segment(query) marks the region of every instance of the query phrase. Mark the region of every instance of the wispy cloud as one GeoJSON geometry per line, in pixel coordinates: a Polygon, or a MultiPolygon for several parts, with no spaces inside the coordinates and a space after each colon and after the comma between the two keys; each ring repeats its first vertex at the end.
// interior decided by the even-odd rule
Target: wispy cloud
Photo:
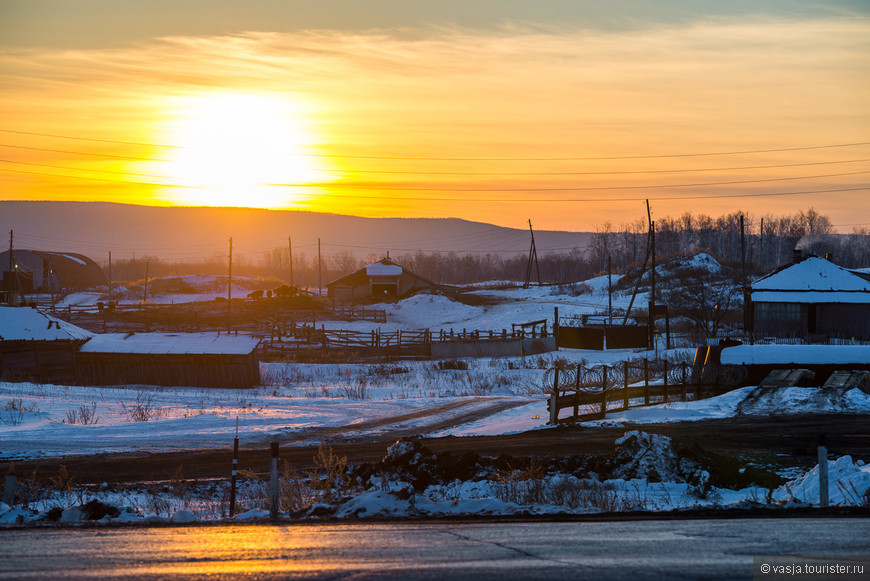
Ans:
{"type": "MultiPolygon", "coordinates": [[[[608,32],[563,27],[524,29],[516,26],[488,32],[441,28],[424,35],[323,31],[284,33],[255,32],[221,37],[171,37],[121,50],[21,51],[0,53],[0,106],[6,127],[38,132],[137,141],[157,140],[167,98],[219,90],[265,93],[296,102],[320,137],[313,150],[327,154],[400,157],[541,158],[629,156],[754,149],[870,141],[870,17],[857,15],[810,20],[720,19],[679,26],[608,32]]],[[[460,178],[388,174],[372,180],[396,186],[419,184],[510,184],[513,188],[573,184],[579,187],[670,182],[648,175],[628,176],[460,178]]],[[[348,175],[354,171],[559,171],[566,163],[433,162],[340,158],[331,161],[348,175]]],[[[694,160],[633,160],[629,166],[643,170],[698,166],[694,160]]],[[[750,161],[807,161],[831,155],[815,152],[772,155],[750,161]]],[[[604,161],[569,164],[579,169],[624,170],[630,162],[604,161]]],[[[417,202],[400,205],[417,215],[445,213],[438,205],[417,202]]],[[[480,220],[486,209],[469,203],[448,212],[480,220]]],[[[564,228],[564,211],[543,207],[550,225],[564,228]]],[[[396,200],[377,205],[379,213],[400,206],[396,200]]],[[[851,177],[833,183],[868,183],[864,177],[851,177]]],[[[341,206],[353,213],[353,202],[345,200],[341,206]]],[[[761,198],[755,203],[769,207],[771,202],[761,198]]],[[[703,190],[722,193],[724,187],[703,190]]],[[[512,193],[492,197],[507,200],[512,193]]]]}

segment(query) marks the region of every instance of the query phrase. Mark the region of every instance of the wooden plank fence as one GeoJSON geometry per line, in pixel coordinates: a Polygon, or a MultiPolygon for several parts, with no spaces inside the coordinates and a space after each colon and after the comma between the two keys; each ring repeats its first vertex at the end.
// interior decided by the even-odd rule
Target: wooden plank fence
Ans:
{"type": "Polygon", "coordinates": [[[549,424],[555,424],[605,418],[608,412],[626,410],[630,408],[674,401],[686,401],[712,397],[718,391],[712,386],[691,382],[691,365],[684,362],[675,365],[666,361],[655,362],[644,359],[641,364],[628,362],[614,366],[601,365],[589,368],[579,365],[568,368],[553,367],[548,371],[546,383],[552,386],[548,403],[549,424]],[[561,411],[571,409],[570,415],[562,418],[561,411]]]}

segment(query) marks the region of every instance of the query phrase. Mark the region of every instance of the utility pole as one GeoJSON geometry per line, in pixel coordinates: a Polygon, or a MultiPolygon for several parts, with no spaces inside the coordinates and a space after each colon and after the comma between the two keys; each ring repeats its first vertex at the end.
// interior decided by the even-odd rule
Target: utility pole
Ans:
{"type": "Polygon", "coordinates": [[[227,307],[227,332],[230,333],[231,323],[231,310],[232,288],[232,269],[233,247],[232,237],[229,237],[229,244],[228,267],[227,307]]]}
{"type": "Polygon", "coordinates": [[[321,245],[321,241],[318,236],[318,297],[322,296],[322,266],[321,245]]]}
{"type": "Polygon", "coordinates": [[[764,263],[764,219],[762,216],[760,224],[760,241],[759,258],[760,266],[763,273],[764,263]]]}
{"type": "Polygon", "coordinates": [[[293,242],[288,235],[287,240],[287,250],[290,254],[290,286],[293,286],[293,242]]]}
{"type": "Polygon", "coordinates": [[[147,302],[147,291],[148,287],[149,269],[149,263],[146,259],[145,272],[144,292],[143,295],[143,307],[147,302]]]}
{"type": "Polygon", "coordinates": [[[108,252],[109,268],[109,273],[108,300],[111,305],[112,298],[113,283],[112,266],[112,252],[110,251],[108,252]]]}
{"type": "Polygon", "coordinates": [[[9,262],[9,267],[10,279],[8,282],[7,294],[7,299],[9,306],[15,306],[16,296],[20,296],[22,302],[24,302],[24,295],[20,280],[18,267],[14,257],[14,231],[10,229],[9,262]]]}
{"type": "Polygon", "coordinates": [[[532,263],[535,265],[539,286],[542,284],[538,260],[536,251],[536,247],[531,220],[528,220],[531,236],[531,240],[528,260],[524,284],[524,288],[528,288],[530,286],[532,263]]]}
{"type": "Polygon", "coordinates": [[[612,295],[612,259],[610,255],[608,255],[608,303],[609,325],[613,325],[613,318],[612,295]]]}
{"type": "Polygon", "coordinates": [[[740,216],[740,225],[741,247],[741,254],[742,276],[742,281],[745,285],[747,275],[746,268],[746,244],[744,224],[744,216],[742,213],[740,216]]]}

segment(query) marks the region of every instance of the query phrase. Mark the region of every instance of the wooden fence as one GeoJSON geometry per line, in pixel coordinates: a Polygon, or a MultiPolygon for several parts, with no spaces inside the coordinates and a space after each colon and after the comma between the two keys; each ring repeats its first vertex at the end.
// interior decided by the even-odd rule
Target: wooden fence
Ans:
{"type": "Polygon", "coordinates": [[[640,363],[625,362],[621,365],[611,366],[604,365],[588,368],[580,365],[569,368],[554,367],[548,371],[547,384],[552,386],[548,407],[549,411],[549,424],[604,419],[607,412],[626,410],[630,408],[674,401],[684,401],[700,399],[716,395],[715,387],[691,381],[692,366],[685,362],[674,364],[664,361],[650,361],[645,359],[640,363]],[[560,418],[560,412],[565,409],[571,409],[570,416],[560,418]]]}

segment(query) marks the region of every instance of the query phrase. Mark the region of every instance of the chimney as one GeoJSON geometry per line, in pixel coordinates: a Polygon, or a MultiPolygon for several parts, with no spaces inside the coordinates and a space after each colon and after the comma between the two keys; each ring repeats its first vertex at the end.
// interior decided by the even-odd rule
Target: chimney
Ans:
{"type": "Polygon", "coordinates": [[[802,259],[802,252],[799,248],[795,248],[793,251],[793,261],[796,262],[802,259]]]}

